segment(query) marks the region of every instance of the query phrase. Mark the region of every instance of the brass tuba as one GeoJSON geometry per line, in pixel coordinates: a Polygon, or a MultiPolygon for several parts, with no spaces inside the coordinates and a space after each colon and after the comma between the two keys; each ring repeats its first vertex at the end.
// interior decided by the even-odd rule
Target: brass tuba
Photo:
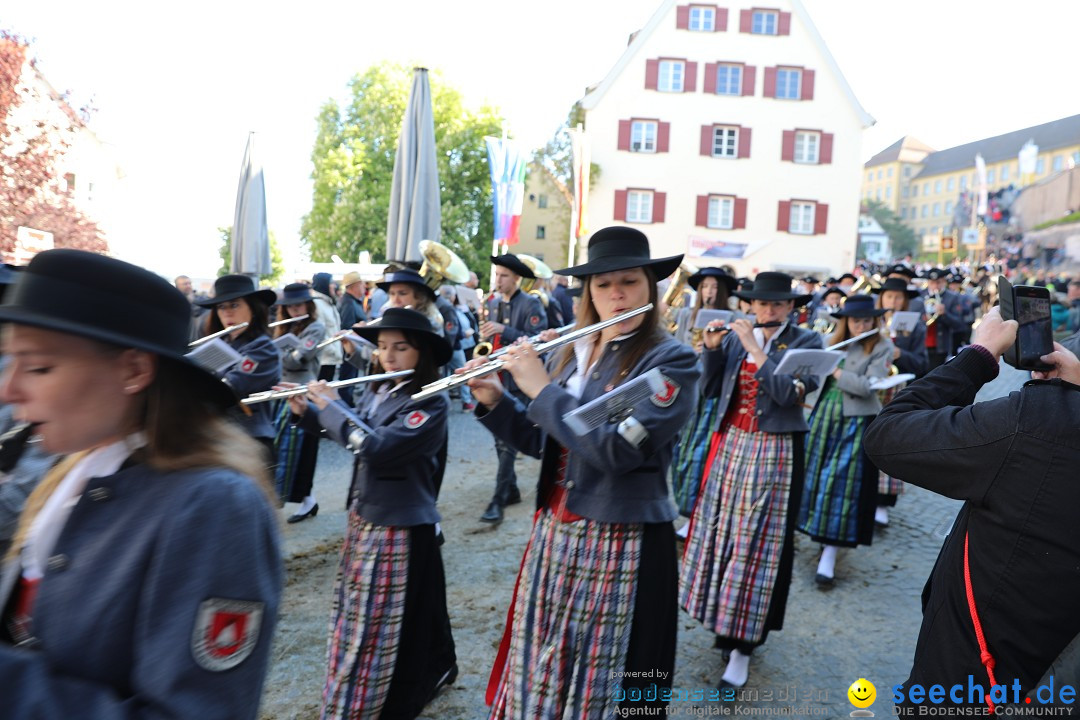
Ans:
{"type": "Polygon", "coordinates": [[[554,274],[550,267],[546,265],[543,261],[533,256],[525,254],[516,254],[517,258],[533,272],[536,278],[523,278],[520,285],[520,290],[525,293],[531,294],[539,297],[544,307],[548,307],[549,301],[547,293],[543,290],[535,287],[537,279],[544,280],[551,278],[554,274]]]}
{"type": "Polygon", "coordinates": [[[664,320],[667,325],[668,332],[673,334],[677,327],[677,316],[685,301],[685,291],[690,277],[698,272],[697,268],[685,262],[679,266],[664,295],[662,301],[667,308],[664,315],[664,320]]]}
{"type": "Polygon", "coordinates": [[[469,270],[462,260],[447,247],[437,242],[429,240],[422,240],[419,244],[419,249],[424,261],[419,272],[429,287],[436,290],[445,283],[463,284],[468,282],[470,277],[469,270]]]}

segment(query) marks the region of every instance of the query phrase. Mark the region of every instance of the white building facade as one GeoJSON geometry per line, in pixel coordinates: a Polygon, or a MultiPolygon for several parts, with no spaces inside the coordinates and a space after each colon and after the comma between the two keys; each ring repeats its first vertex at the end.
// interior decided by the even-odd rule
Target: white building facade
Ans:
{"type": "Polygon", "coordinates": [[[688,262],[698,266],[730,264],[747,276],[767,269],[832,274],[852,269],[856,259],[862,163],[860,157],[862,131],[874,120],[862,109],[799,0],[782,0],[769,6],[689,4],[666,0],[643,29],[635,35],[609,75],[581,99],[593,160],[601,170],[589,197],[589,226],[595,230],[614,223],[635,226],[650,236],[654,257],[686,253],[688,262]]]}

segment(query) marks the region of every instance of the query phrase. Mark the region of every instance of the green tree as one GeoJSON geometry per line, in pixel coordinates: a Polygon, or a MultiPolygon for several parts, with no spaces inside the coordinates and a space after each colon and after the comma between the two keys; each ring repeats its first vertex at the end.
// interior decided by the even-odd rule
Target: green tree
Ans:
{"type": "MultiPolygon", "coordinates": [[[[285,269],[283,257],[274,232],[269,230],[269,242],[271,261],[271,273],[267,275],[261,275],[259,279],[263,285],[277,286],[284,277],[285,269]]],[[[220,277],[230,273],[231,261],[231,227],[218,227],[222,242],[218,255],[222,261],[222,266],[216,274],[220,277]]]]}
{"type": "MultiPolygon", "coordinates": [[[[540,164],[550,172],[553,176],[567,188],[573,188],[572,168],[573,158],[570,138],[566,130],[579,124],[584,125],[585,114],[579,103],[575,103],[567,118],[544,147],[536,151],[533,156],[533,161],[540,164]]],[[[601,168],[595,163],[590,163],[590,189],[594,186],[600,176],[601,168]]]]}
{"type": "MultiPolygon", "coordinates": [[[[334,254],[355,259],[363,249],[370,252],[374,262],[385,262],[387,216],[397,142],[410,88],[413,70],[405,65],[381,63],[354,77],[350,82],[351,101],[344,109],[331,99],[324,103],[317,117],[318,128],[312,154],[313,199],[311,211],[302,219],[301,236],[314,260],[325,259],[334,254]]],[[[442,241],[482,277],[487,266],[494,228],[490,178],[484,136],[501,133],[502,119],[498,110],[486,105],[474,110],[465,107],[459,91],[447,85],[436,71],[430,75],[441,198],[442,241]]]]}
{"type": "Polygon", "coordinates": [[[880,201],[871,199],[863,201],[866,212],[878,222],[889,238],[892,257],[898,258],[909,254],[914,255],[919,251],[919,241],[913,229],[909,226],[886,205],[880,201]]]}

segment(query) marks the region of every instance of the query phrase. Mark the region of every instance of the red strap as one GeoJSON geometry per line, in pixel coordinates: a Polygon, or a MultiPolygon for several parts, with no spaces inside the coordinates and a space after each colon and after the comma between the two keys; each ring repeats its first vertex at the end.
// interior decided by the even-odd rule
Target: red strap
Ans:
{"type": "Polygon", "coordinates": [[[991,686],[985,697],[991,714],[995,714],[995,706],[991,698],[993,687],[997,684],[994,674],[995,661],[988,648],[977,611],[971,583],[968,549],[968,534],[966,531],[964,549],[964,577],[969,611],[973,624],[980,651],[980,660],[986,670],[991,686]]]}
{"type": "MultiPolygon", "coordinates": [[[[511,601],[508,611],[506,622],[495,662],[491,671],[485,697],[485,705],[492,706],[504,670],[508,653],[512,629],[513,615],[525,561],[528,554],[532,538],[530,533],[530,539],[522,558],[511,601]]],[[[533,523],[535,524],[542,510],[535,512],[533,523]]]]}

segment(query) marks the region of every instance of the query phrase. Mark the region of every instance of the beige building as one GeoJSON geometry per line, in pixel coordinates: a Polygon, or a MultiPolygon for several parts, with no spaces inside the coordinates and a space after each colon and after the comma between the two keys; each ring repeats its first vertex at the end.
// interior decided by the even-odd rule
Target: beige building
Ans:
{"type": "Polygon", "coordinates": [[[1010,186],[1021,188],[1080,164],[1080,114],[1040,125],[969,143],[941,151],[935,151],[914,138],[904,137],[866,162],[862,182],[862,198],[878,200],[886,204],[920,235],[949,235],[954,227],[968,227],[970,217],[960,217],[957,208],[962,192],[974,190],[976,185],[976,156],[981,154],[986,164],[987,190],[991,193],[1010,186]],[[1017,154],[1030,140],[1037,148],[1034,173],[1021,175],[1017,154]]]}
{"type": "Polygon", "coordinates": [[[519,243],[510,248],[510,252],[527,254],[538,258],[554,270],[567,267],[570,209],[570,191],[539,163],[531,163],[528,168],[525,185],[525,194],[519,230],[519,243]]]}
{"type": "Polygon", "coordinates": [[[874,122],[858,102],[800,0],[781,0],[765,9],[742,2],[723,4],[682,4],[665,0],[628,46],[608,75],[581,99],[593,161],[601,171],[589,194],[589,227],[595,230],[614,223],[636,226],[650,237],[655,257],[687,252],[687,261],[698,266],[731,264],[743,275],[771,269],[832,274],[853,268],[857,244],[862,131],[874,122]]]}

